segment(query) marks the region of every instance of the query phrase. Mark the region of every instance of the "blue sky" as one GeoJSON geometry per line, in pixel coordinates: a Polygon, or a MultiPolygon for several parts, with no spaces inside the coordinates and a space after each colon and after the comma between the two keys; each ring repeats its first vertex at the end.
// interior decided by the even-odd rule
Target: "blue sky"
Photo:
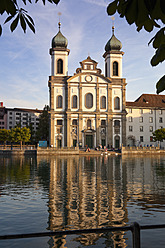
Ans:
{"type": "MultiPolygon", "coordinates": [[[[69,62],[69,75],[73,75],[79,66],[79,62],[87,58],[88,54],[98,62],[98,68],[101,68],[104,74],[104,60],[102,56],[104,53],[104,48],[112,33],[112,21],[106,12],[106,7],[110,1],[106,0],[61,0],[57,6],[47,3],[45,7],[41,3],[30,5],[24,7],[34,19],[36,27],[36,34],[33,34],[29,29],[25,35],[19,26],[13,34],[9,30],[9,26],[4,25],[3,34],[0,38],[0,101],[3,101],[6,107],[40,108],[41,110],[48,101],[48,78],[50,74],[50,57],[49,52],[52,38],[58,33],[58,23],[59,19],[58,12],[62,13],[61,18],[61,31],[68,40],[68,48],[70,49],[69,62]]],[[[156,93],[155,87],[156,82],[164,73],[164,65],[161,64],[154,68],[150,66],[150,60],[155,52],[152,46],[148,46],[149,40],[153,37],[155,32],[149,34],[143,30],[138,33],[134,24],[129,26],[124,19],[115,14],[115,35],[123,43],[122,51],[124,51],[123,62],[123,77],[127,80],[126,101],[133,101],[143,93],[156,93]]]]}

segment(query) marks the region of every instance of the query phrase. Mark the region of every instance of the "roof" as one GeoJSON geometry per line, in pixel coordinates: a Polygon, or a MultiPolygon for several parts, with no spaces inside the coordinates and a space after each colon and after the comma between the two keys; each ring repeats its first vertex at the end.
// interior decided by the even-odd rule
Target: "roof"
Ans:
{"type": "Polygon", "coordinates": [[[126,107],[139,107],[150,108],[148,107],[157,108],[165,108],[165,95],[149,94],[143,94],[133,102],[126,102],[126,107]]]}
{"type": "Polygon", "coordinates": [[[18,108],[6,108],[6,110],[11,111],[24,112],[29,112],[36,113],[40,113],[44,110],[35,109],[31,109],[19,108],[18,108]]]}

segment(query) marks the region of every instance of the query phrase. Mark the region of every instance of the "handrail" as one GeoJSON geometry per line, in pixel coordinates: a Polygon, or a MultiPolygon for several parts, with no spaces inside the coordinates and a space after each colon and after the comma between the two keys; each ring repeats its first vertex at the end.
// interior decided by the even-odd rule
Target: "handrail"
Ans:
{"type": "Polygon", "coordinates": [[[69,235],[87,233],[101,233],[119,231],[131,231],[132,233],[132,247],[135,248],[140,248],[141,245],[140,240],[140,230],[156,229],[161,228],[165,228],[165,224],[153,225],[140,225],[136,222],[133,223],[133,224],[129,226],[115,227],[96,228],[92,229],[88,229],[70,230],[55,231],[45,232],[34,233],[22,234],[4,235],[0,235],[0,240],[16,239],[25,238],[44,237],[48,236],[65,235],[69,235]]]}

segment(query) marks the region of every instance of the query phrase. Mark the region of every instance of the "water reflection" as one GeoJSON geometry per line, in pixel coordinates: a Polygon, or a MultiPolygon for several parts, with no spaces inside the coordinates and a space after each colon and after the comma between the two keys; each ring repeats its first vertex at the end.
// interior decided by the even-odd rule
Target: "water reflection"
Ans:
{"type": "MultiPolygon", "coordinates": [[[[69,157],[57,157],[48,158],[44,157],[10,158],[0,158],[0,220],[1,218],[0,227],[2,233],[35,232],[50,230],[77,229],[96,228],[110,226],[123,226],[135,221],[141,224],[159,224],[165,222],[164,214],[165,210],[165,158],[160,156],[150,157],[125,157],[115,156],[81,157],[77,156],[69,157]],[[13,219],[12,225],[9,219],[13,219]],[[16,211],[19,205],[19,212],[16,211]],[[19,204],[15,204],[19,199],[19,204]],[[32,219],[35,224],[32,225],[32,219]]],[[[115,233],[95,234],[86,234],[70,236],[65,236],[53,237],[45,241],[34,239],[30,242],[30,247],[81,247],[85,246],[106,247],[131,247],[131,234],[122,232],[115,233]]],[[[147,231],[142,236],[142,244],[146,247],[160,247],[165,244],[163,230],[159,231],[147,231]]],[[[26,247],[26,240],[19,242],[15,241],[16,247],[26,247]]],[[[10,243],[5,243],[8,245],[2,247],[13,247],[10,243]]]]}

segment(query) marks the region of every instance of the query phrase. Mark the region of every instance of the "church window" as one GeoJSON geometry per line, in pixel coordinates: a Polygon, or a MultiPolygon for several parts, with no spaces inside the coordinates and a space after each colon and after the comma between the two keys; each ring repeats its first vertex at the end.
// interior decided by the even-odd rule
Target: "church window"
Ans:
{"type": "Polygon", "coordinates": [[[120,121],[119,120],[115,120],[114,123],[115,128],[116,127],[120,127],[120,121]]]}
{"type": "Polygon", "coordinates": [[[106,98],[107,97],[103,96],[101,98],[101,109],[106,109],[106,98]]]}
{"type": "Polygon", "coordinates": [[[118,76],[118,62],[114,61],[116,62],[113,62],[113,76],[118,76]]]}
{"type": "Polygon", "coordinates": [[[77,125],[77,120],[75,119],[72,120],[72,125],[76,125],[75,126],[77,125]]]}
{"type": "Polygon", "coordinates": [[[78,96],[74,95],[72,97],[72,108],[77,108],[77,97],[78,96]]]}
{"type": "Polygon", "coordinates": [[[91,120],[89,118],[87,121],[87,129],[90,129],[91,127],[91,120]]]}
{"type": "Polygon", "coordinates": [[[104,127],[106,126],[106,120],[101,120],[101,126],[104,127]]]}
{"type": "Polygon", "coordinates": [[[62,59],[58,59],[57,64],[57,73],[59,74],[63,74],[63,60],[62,59]]]}
{"type": "Polygon", "coordinates": [[[107,77],[107,63],[105,63],[105,77],[107,77]]]}
{"type": "Polygon", "coordinates": [[[88,109],[93,107],[93,95],[91,93],[87,93],[85,96],[85,107],[88,108],[88,109]]]}
{"type": "Polygon", "coordinates": [[[62,108],[62,101],[63,99],[61,95],[60,95],[58,96],[57,97],[57,108],[62,108]]]}
{"type": "Polygon", "coordinates": [[[120,110],[120,98],[119,97],[115,97],[114,100],[114,109],[116,110],[120,110]]]}

